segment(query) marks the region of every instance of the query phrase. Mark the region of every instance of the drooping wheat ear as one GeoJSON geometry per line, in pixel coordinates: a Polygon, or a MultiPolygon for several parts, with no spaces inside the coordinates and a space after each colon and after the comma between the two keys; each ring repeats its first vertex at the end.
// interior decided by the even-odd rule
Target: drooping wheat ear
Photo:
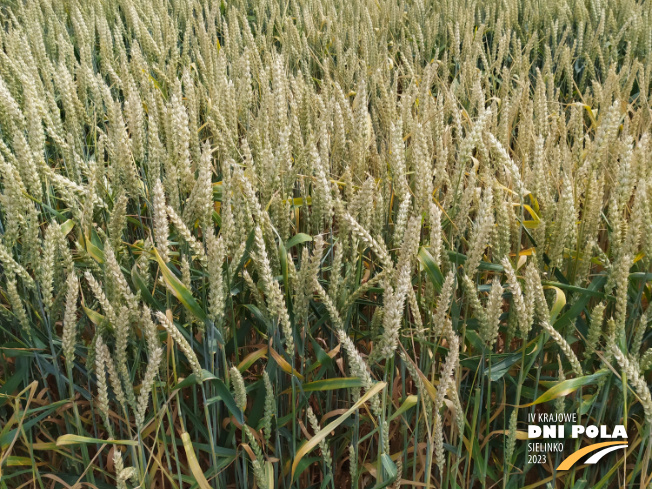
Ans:
{"type": "Polygon", "coordinates": [[[169,335],[177,344],[188,360],[193,371],[193,372],[198,380],[202,378],[202,369],[197,356],[188,342],[170,319],[163,313],[158,310],[155,314],[160,324],[165,328],[169,335]]]}
{"type": "Polygon", "coordinates": [[[111,245],[114,250],[119,251],[122,243],[122,236],[127,222],[126,209],[128,201],[128,197],[126,193],[122,192],[120,195],[114,205],[108,225],[108,232],[111,245]]]}
{"type": "Polygon", "coordinates": [[[534,263],[531,263],[526,270],[526,281],[528,288],[528,296],[533,303],[542,327],[558,344],[570,362],[574,372],[578,376],[583,376],[583,371],[581,365],[575,353],[565,339],[550,323],[550,315],[539,275],[534,263]]]}
{"type": "Polygon", "coordinates": [[[247,403],[247,397],[245,385],[242,375],[239,370],[236,366],[232,366],[230,370],[230,374],[233,387],[235,400],[238,407],[243,411],[245,410],[247,403]]]}
{"type": "Polygon", "coordinates": [[[313,172],[316,178],[316,183],[315,188],[316,192],[314,195],[314,203],[317,207],[318,213],[322,218],[324,223],[328,223],[332,218],[334,213],[333,204],[333,200],[325,166],[326,164],[320,156],[313,142],[309,147],[309,154],[313,172]]]}
{"type": "Polygon", "coordinates": [[[515,272],[508,258],[506,256],[501,263],[503,265],[512,294],[512,298],[516,311],[516,315],[518,319],[518,324],[523,338],[527,338],[532,326],[534,307],[533,301],[526,301],[515,272]]]}
{"type": "Polygon", "coordinates": [[[101,284],[94,277],[91,272],[87,271],[84,275],[94,295],[101,306],[109,323],[115,326],[118,322],[118,318],[113,307],[106,297],[101,284]]]}
{"type": "Polygon", "coordinates": [[[506,195],[496,181],[494,189],[494,193],[498,197],[495,202],[496,218],[496,225],[493,231],[491,253],[493,259],[499,261],[509,254],[512,240],[511,232],[512,226],[511,218],[513,215],[513,211],[511,208],[511,203],[507,200],[506,195]]]}
{"type": "Polygon", "coordinates": [[[124,469],[124,463],[122,457],[122,453],[119,448],[114,450],[113,458],[113,462],[116,474],[119,475],[124,469]]]}
{"type": "Polygon", "coordinates": [[[442,241],[441,216],[441,211],[438,205],[433,202],[430,206],[430,246],[429,250],[431,255],[438,266],[441,266],[441,255],[443,246],[442,241]]]}
{"type": "Polygon", "coordinates": [[[243,428],[249,443],[255,455],[255,460],[252,460],[252,465],[256,484],[262,489],[269,489],[268,480],[264,466],[263,452],[260,448],[251,428],[245,425],[243,428]]]}
{"type": "MultiPolygon", "coordinates": [[[[565,396],[561,396],[555,400],[555,412],[561,413],[565,413],[565,396]]],[[[560,355],[557,355],[558,367],[559,381],[562,382],[566,379],[560,355]]]]}
{"type": "Polygon", "coordinates": [[[621,257],[614,265],[612,272],[614,282],[616,286],[616,306],[614,318],[616,322],[617,331],[624,331],[625,327],[627,308],[628,294],[627,290],[629,281],[629,270],[633,263],[633,259],[631,255],[626,255],[621,257]]]}
{"type": "Polygon", "coordinates": [[[313,279],[313,283],[311,287],[316,291],[317,295],[322,302],[331,319],[331,321],[336,331],[343,330],[343,323],[341,317],[329,295],[328,295],[319,282],[316,276],[313,279]]]}
{"type": "Polygon", "coordinates": [[[222,267],[225,259],[225,244],[222,236],[216,237],[214,235],[207,237],[208,264],[209,300],[209,313],[219,329],[223,329],[224,311],[226,304],[226,299],[224,289],[224,283],[222,267]]]}
{"type": "Polygon", "coordinates": [[[603,330],[604,312],[606,307],[606,303],[602,302],[593,308],[591,313],[588,333],[585,346],[587,355],[593,354],[599,342],[603,330]]]}
{"type": "Polygon", "coordinates": [[[166,208],[167,214],[179,234],[189,246],[196,257],[205,269],[207,266],[207,258],[202,244],[198,242],[196,238],[194,237],[181,218],[169,204],[166,208]]]}
{"type": "Polygon", "coordinates": [[[640,358],[640,352],[643,342],[643,338],[647,328],[647,311],[641,315],[638,325],[635,330],[635,334],[632,340],[632,344],[631,349],[632,355],[636,358],[640,358]]]}
{"type": "Polygon", "coordinates": [[[390,450],[389,429],[389,423],[385,419],[381,424],[381,430],[382,448],[382,452],[388,454],[390,450]]]}
{"type": "Polygon", "coordinates": [[[114,450],[113,461],[115,469],[116,477],[117,489],[128,489],[127,482],[130,478],[134,483],[136,480],[138,475],[135,467],[124,467],[124,463],[122,459],[122,454],[117,445],[114,445],[114,450]]]}
{"type": "Polygon", "coordinates": [[[480,325],[480,333],[482,337],[482,330],[487,328],[487,319],[486,312],[477,294],[476,286],[468,275],[464,274],[461,281],[463,289],[466,295],[465,297],[473,310],[473,312],[480,325]]]}
{"type": "Polygon", "coordinates": [[[151,353],[159,347],[160,347],[160,343],[156,326],[152,320],[151,311],[147,306],[143,306],[142,311],[143,331],[147,344],[148,349],[151,353]]]}
{"type": "Polygon", "coordinates": [[[256,226],[254,233],[256,250],[254,256],[255,261],[259,271],[264,290],[267,300],[268,308],[273,317],[278,319],[285,339],[285,349],[289,356],[293,359],[295,352],[293,332],[285,302],[281,292],[279,284],[274,280],[268,258],[262,232],[261,226],[256,226]]]}
{"type": "Polygon", "coordinates": [[[12,309],[13,314],[17,317],[22,328],[27,337],[31,340],[31,327],[19,293],[17,289],[17,283],[14,274],[9,274],[7,277],[7,293],[12,309]]]}
{"type": "Polygon", "coordinates": [[[434,441],[435,457],[436,463],[440,471],[440,474],[444,475],[445,461],[445,453],[443,444],[444,440],[443,425],[443,421],[440,413],[437,410],[435,413],[434,428],[433,437],[434,441]]]}
{"type": "Polygon", "coordinates": [[[310,276],[311,272],[310,265],[310,257],[308,249],[304,247],[301,253],[301,265],[298,271],[296,280],[293,289],[294,295],[293,308],[295,317],[298,323],[303,323],[306,319],[309,312],[309,302],[312,296],[312,280],[310,276]]]}
{"type": "MultiPolygon", "coordinates": [[[[265,314],[268,314],[266,303],[265,305],[264,299],[257,285],[254,281],[250,274],[247,270],[242,270],[242,277],[249,291],[260,310],[265,314]]],[[[296,316],[297,313],[296,302],[292,305],[294,305],[294,310],[296,316]]]]}
{"type": "Polygon", "coordinates": [[[557,330],[546,320],[540,323],[543,328],[557,343],[570,362],[574,373],[579,377],[583,375],[583,371],[580,363],[575,353],[567,342],[557,330]]]}
{"type": "Polygon", "coordinates": [[[62,349],[69,369],[71,369],[74,361],[74,352],[77,340],[77,302],[79,291],[79,283],[74,271],[71,270],[66,281],[66,303],[63,321],[62,342],[62,349]]]}
{"type": "Polygon", "coordinates": [[[324,241],[323,236],[319,235],[315,237],[314,242],[312,253],[308,262],[307,274],[306,281],[306,285],[309,285],[315,279],[319,279],[319,275],[321,267],[321,263],[325,244],[324,241]]]}
{"type": "MultiPolygon", "coordinates": [[[[234,276],[238,267],[239,267],[242,259],[247,249],[247,242],[243,240],[232,256],[231,261],[229,265],[229,272],[230,276],[234,276]]],[[[244,225],[241,230],[235,234],[242,236],[248,233],[247,229],[244,225]]]]}
{"type": "Polygon", "coordinates": [[[458,434],[463,435],[464,431],[465,423],[465,412],[460,399],[457,385],[453,381],[449,386],[448,393],[449,397],[453,403],[454,407],[455,420],[458,434]]]}
{"type": "Polygon", "coordinates": [[[356,481],[357,477],[357,455],[355,447],[352,443],[348,446],[349,460],[349,471],[350,477],[352,481],[356,481]]]}
{"type": "Polygon", "coordinates": [[[507,464],[510,464],[512,459],[516,444],[517,420],[517,408],[513,409],[509,420],[508,433],[506,442],[505,455],[505,459],[504,459],[507,464]]]}
{"type": "Polygon", "coordinates": [[[150,397],[163,355],[164,351],[160,344],[156,327],[151,318],[151,312],[145,305],[143,308],[143,322],[144,326],[143,330],[147,343],[149,355],[147,367],[141,383],[141,390],[137,401],[136,416],[137,426],[142,429],[150,397]]]}
{"type": "Polygon", "coordinates": [[[557,209],[557,213],[555,220],[554,236],[549,253],[552,267],[558,267],[562,264],[564,248],[568,242],[572,242],[575,234],[575,224],[577,220],[573,190],[572,180],[569,176],[563,179],[564,183],[557,209]]]}
{"type": "Polygon", "coordinates": [[[49,310],[52,306],[53,302],[53,284],[55,269],[55,256],[57,245],[57,234],[60,234],[60,227],[56,222],[52,222],[46,231],[42,254],[39,266],[40,283],[41,293],[43,297],[45,307],[49,310]]]}
{"type": "Polygon", "coordinates": [[[336,305],[338,302],[340,287],[342,280],[340,271],[342,266],[343,256],[343,248],[342,243],[338,242],[333,244],[333,260],[329,280],[329,290],[328,290],[330,297],[335,301],[336,305]]]}
{"type": "Polygon", "coordinates": [[[425,330],[416,294],[413,288],[411,286],[408,290],[407,298],[410,312],[414,322],[415,327],[414,331],[418,338],[425,341],[425,330]]]}
{"type": "MultiPolygon", "coordinates": [[[[421,393],[426,392],[426,387],[415,363],[407,355],[404,351],[400,351],[399,355],[403,361],[409,374],[417,388],[417,392],[421,393]]],[[[428,420],[432,419],[433,401],[430,396],[422,396],[422,401],[425,407],[425,410],[428,420]]]]}
{"type": "Polygon", "coordinates": [[[183,212],[183,220],[189,224],[199,218],[201,227],[206,228],[211,225],[213,206],[212,165],[210,144],[207,140],[203,146],[199,163],[199,171],[198,176],[183,212]]]}
{"type": "Polygon", "coordinates": [[[402,458],[399,457],[396,461],[397,474],[396,479],[393,485],[392,486],[393,489],[401,489],[402,485],[403,462],[402,458]]]}
{"type": "Polygon", "coordinates": [[[394,224],[394,234],[392,238],[393,246],[398,247],[402,245],[404,235],[406,228],[409,213],[411,206],[411,195],[407,194],[406,198],[400,202],[399,208],[396,217],[394,224]]]}
{"type": "Polygon", "coordinates": [[[108,374],[109,378],[115,397],[123,408],[127,405],[127,401],[123,387],[120,379],[120,375],[117,370],[114,362],[107,345],[99,340],[96,346],[98,352],[98,356],[102,357],[104,361],[104,365],[108,374]]]}
{"type": "Polygon", "coordinates": [[[103,348],[104,344],[100,334],[97,337],[95,348],[96,353],[95,358],[95,370],[97,379],[98,399],[98,408],[103,418],[104,424],[113,439],[113,432],[111,424],[109,422],[109,405],[108,390],[105,367],[107,361],[106,354],[107,350],[103,348]]]}
{"type": "Polygon", "coordinates": [[[361,285],[354,291],[349,295],[343,305],[338,309],[343,312],[348,311],[353,304],[357,300],[361,297],[372,288],[376,286],[378,283],[387,278],[387,276],[391,273],[392,269],[384,269],[361,285]]]}
{"type": "Polygon", "coordinates": [[[385,301],[383,323],[384,332],[378,344],[378,358],[386,359],[393,355],[397,347],[406,296],[412,285],[411,278],[412,261],[418,249],[420,229],[420,219],[415,217],[410,220],[399,258],[396,271],[397,283],[395,287],[387,286],[385,293],[385,301]]]}
{"type": "Polygon", "coordinates": [[[629,360],[617,346],[613,341],[608,346],[609,351],[617,361],[626,376],[627,380],[634,388],[644,409],[646,421],[648,425],[652,425],[652,396],[647,383],[641,375],[637,364],[629,360]]]}
{"type": "Polygon", "coordinates": [[[465,264],[464,264],[466,273],[469,277],[473,277],[482,258],[482,255],[490,238],[494,224],[493,207],[493,193],[491,187],[486,187],[484,196],[480,205],[479,215],[474,225],[473,235],[465,264]]]}
{"type": "Polygon", "coordinates": [[[153,388],[155,380],[164,352],[162,347],[158,347],[150,350],[146,370],[141,383],[141,389],[137,401],[136,416],[135,414],[136,423],[139,429],[143,429],[144,420],[149,402],[150,394],[153,388]]]}
{"type": "Polygon", "coordinates": [[[131,333],[130,322],[127,318],[130,316],[128,306],[121,306],[119,312],[119,318],[125,318],[121,320],[120,319],[114,324],[115,330],[115,356],[117,369],[121,378],[129,405],[134,409],[136,408],[136,398],[133,390],[133,386],[127,360],[128,346],[128,341],[131,333]]]}
{"type": "Polygon", "coordinates": [[[444,403],[444,398],[448,391],[454,384],[454,374],[459,366],[459,348],[460,342],[457,335],[452,335],[449,341],[449,352],[443,366],[440,371],[440,382],[436,397],[434,401],[434,408],[436,412],[444,403]]]}
{"type": "Polygon", "coordinates": [[[376,255],[380,260],[384,268],[388,269],[392,269],[394,265],[384,245],[376,240],[352,217],[348,214],[345,214],[345,219],[351,227],[353,234],[364,242],[376,255]]]}
{"type": "Polygon", "coordinates": [[[163,186],[160,180],[155,183],[152,202],[153,208],[153,219],[154,237],[158,252],[165,263],[169,261],[168,251],[169,247],[169,229],[165,197],[163,186]]]}
{"type": "Polygon", "coordinates": [[[192,165],[190,159],[190,131],[188,114],[182,100],[181,85],[177,80],[175,88],[170,100],[169,112],[174,130],[172,136],[174,149],[173,152],[173,162],[178,172],[182,190],[187,191],[191,189],[194,179],[191,171],[192,165]]]}
{"type": "Polygon", "coordinates": [[[455,275],[453,271],[450,271],[447,275],[439,295],[439,300],[437,304],[437,311],[433,314],[429,311],[433,325],[433,333],[436,337],[442,334],[449,340],[452,332],[450,328],[450,321],[447,317],[450,306],[455,284],[455,275]]]}
{"type": "Polygon", "coordinates": [[[181,256],[181,281],[188,290],[192,290],[192,283],[190,267],[190,263],[188,260],[186,255],[181,256]]]}
{"type": "Polygon", "coordinates": [[[480,336],[490,348],[496,343],[498,337],[500,324],[500,317],[502,312],[503,300],[502,296],[503,292],[503,287],[498,277],[496,275],[493,280],[486,307],[486,321],[485,328],[480,330],[480,336]]]}
{"type": "Polygon", "coordinates": [[[303,323],[307,320],[309,312],[309,304],[313,294],[314,286],[313,281],[318,284],[318,274],[320,269],[323,247],[323,237],[316,237],[312,255],[311,256],[307,248],[303,248],[301,256],[301,265],[293,285],[294,299],[294,314],[297,322],[303,323]]]}
{"type": "MultiPolygon", "coordinates": [[[[325,438],[319,442],[319,445],[324,462],[329,472],[332,472],[332,455],[325,438]]],[[[317,434],[321,429],[318,420],[311,407],[307,405],[307,414],[310,425],[314,433],[317,434]]]]}
{"type": "Polygon", "coordinates": [[[55,235],[55,239],[57,243],[57,248],[58,256],[61,262],[61,266],[64,272],[68,273],[72,270],[74,265],[71,251],[68,245],[68,241],[62,230],[61,226],[58,226],[58,231],[55,235]]]}
{"type": "Polygon", "coordinates": [[[135,467],[128,467],[121,470],[117,475],[117,489],[128,489],[127,480],[132,480],[132,482],[136,482],[138,474],[135,467]]]}
{"type": "Polygon", "coordinates": [[[429,214],[433,190],[433,171],[431,151],[428,143],[426,134],[431,132],[430,122],[423,125],[417,122],[415,130],[415,142],[412,151],[412,158],[414,162],[415,174],[423,177],[421,178],[416,178],[415,187],[415,203],[417,204],[420,214],[424,212],[429,214]]]}
{"type": "Polygon", "coordinates": [[[391,159],[390,163],[392,174],[392,180],[394,192],[400,201],[406,200],[409,195],[409,190],[406,177],[405,154],[405,147],[402,136],[403,122],[399,119],[396,123],[392,122],[390,128],[391,150],[391,159]]]}
{"type": "MultiPolygon", "coordinates": [[[[362,378],[365,390],[368,390],[372,388],[374,383],[366,363],[349,337],[343,329],[339,329],[337,333],[344,350],[346,352],[349,363],[349,369],[351,373],[351,376],[362,378]]],[[[377,395],[374,395],[370,400],[372,411],[376,416],[380,416],[381,410],[381,405],[377,395]]]]}
{"type": "Polygon", "coordinates": [[[139,314],[138,305],[138,299],[132,292],[123,274],[114,252],[108,241],[106,241],[104,250],[106,267],[105,267],[107,276],[115,290],[123,297],[129,308],[130,317],[137,318],[139,314]]]}
{"type": "Polygon", "coordinates": [[[34,281],[25,268],[18,264],[13,258],[10,252],[6,249],[2,243],[0,243],[0,263],[2,263],[6,276],[10,276],[15,275],[22,279],[26,286],[32,289],[36,288],[34,281]]]}
{"type": "Polygon", "coordinates": [[[649,348],[641,357],[641,359],[639,363],[641,372],[645,373],[648,370],[652,367],[652,348],[649,348]]]}
{"type": "Polygon", "coordinates": [[[274,394],[273,388],[267,369],[263,373],[263,378],[265,389],[265,401],[263,418],[261,422],[263,433],[266,443],[270,442],[272,431],[272,419],[276,414],[276,401],[274,394]]]}
{"type": "Polygon", "coordinates": [[[518,193],[521,197],[525,196],[527,193],[521,179],[521,173],[517,165],[512,159],[503,145],[498,141],[494,135],[487,131],[486,133],[487,138],[491,147],[497,155],[499,161],[503,166],[506,172],[508,172],[518,193]]]}

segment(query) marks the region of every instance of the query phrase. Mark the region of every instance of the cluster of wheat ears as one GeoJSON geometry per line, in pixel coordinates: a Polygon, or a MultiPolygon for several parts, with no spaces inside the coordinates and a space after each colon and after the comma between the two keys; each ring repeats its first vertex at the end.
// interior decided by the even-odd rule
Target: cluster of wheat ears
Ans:
{"type": "MultiPolygon", "coordinates": [[[[652,400],[646,377],[652,366],[652,341],[645,312],[652,293],[652,2],[629,0],[6,0],[0,4],[0,488],[384,488],[650,487],[652,400]],[[547,462],[534,464],[528,457],[526,437],[528,413],[576,412],[583,423],[626,426],[629,446],[594,465],[556,473],[562,454],[548,453],[547,462]]],[[[585,440],[568,441],[567,452],[584,445],[585,440]]]]}

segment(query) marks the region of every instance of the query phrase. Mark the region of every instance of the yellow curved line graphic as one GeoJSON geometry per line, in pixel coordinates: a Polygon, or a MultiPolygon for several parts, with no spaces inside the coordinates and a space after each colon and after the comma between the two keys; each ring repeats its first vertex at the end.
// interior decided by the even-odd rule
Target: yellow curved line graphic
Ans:
{"type": "Polygon", "coordinates": [[[583,448],[575,452],[562,461],[556,470],[561,471],[569,470],[577,461],[585,455],[592,452],[604,447],[620,444],[626,444],[626,441],[616,441],[612,442],[605,442],[593,444],[583,448]]]}

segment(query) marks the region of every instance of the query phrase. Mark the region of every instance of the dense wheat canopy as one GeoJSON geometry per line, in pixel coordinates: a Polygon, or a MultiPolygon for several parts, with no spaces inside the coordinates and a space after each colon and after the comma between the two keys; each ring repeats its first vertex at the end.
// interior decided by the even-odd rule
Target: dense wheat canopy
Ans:
{"type": "Polygon", "coordinates": [[[157,488],[393,488],[650,487],[652,400],[647,380],[652,361],[647,309],[652,291],[652,2],[627,0],[277,0],[5,0],[0,9],[0,488],[38,487],[157,488]],[[590,439],[567,441],[565,453],[548,453],[546,464],[530,462],[526,438],[528,415],[535,412],[576,413],[581,424],[626,425],[629,448],[612,453],[599,464],[556,473],[558,462],[590,439]]]}

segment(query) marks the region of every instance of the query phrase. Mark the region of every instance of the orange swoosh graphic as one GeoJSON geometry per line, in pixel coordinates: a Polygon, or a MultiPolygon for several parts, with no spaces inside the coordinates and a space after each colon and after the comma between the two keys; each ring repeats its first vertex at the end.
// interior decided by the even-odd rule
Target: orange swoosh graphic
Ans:
{"type": "Polygon", "coordinates": [[[561,471],[569,470],[577,461],[585,455],[592,452],[604,447],[620,444],[626,444],[626,441],[616,441],[612,442],[605,442],[593,444],[583,448],[573,453],[560,463],[556,470],[561,471]]]}

